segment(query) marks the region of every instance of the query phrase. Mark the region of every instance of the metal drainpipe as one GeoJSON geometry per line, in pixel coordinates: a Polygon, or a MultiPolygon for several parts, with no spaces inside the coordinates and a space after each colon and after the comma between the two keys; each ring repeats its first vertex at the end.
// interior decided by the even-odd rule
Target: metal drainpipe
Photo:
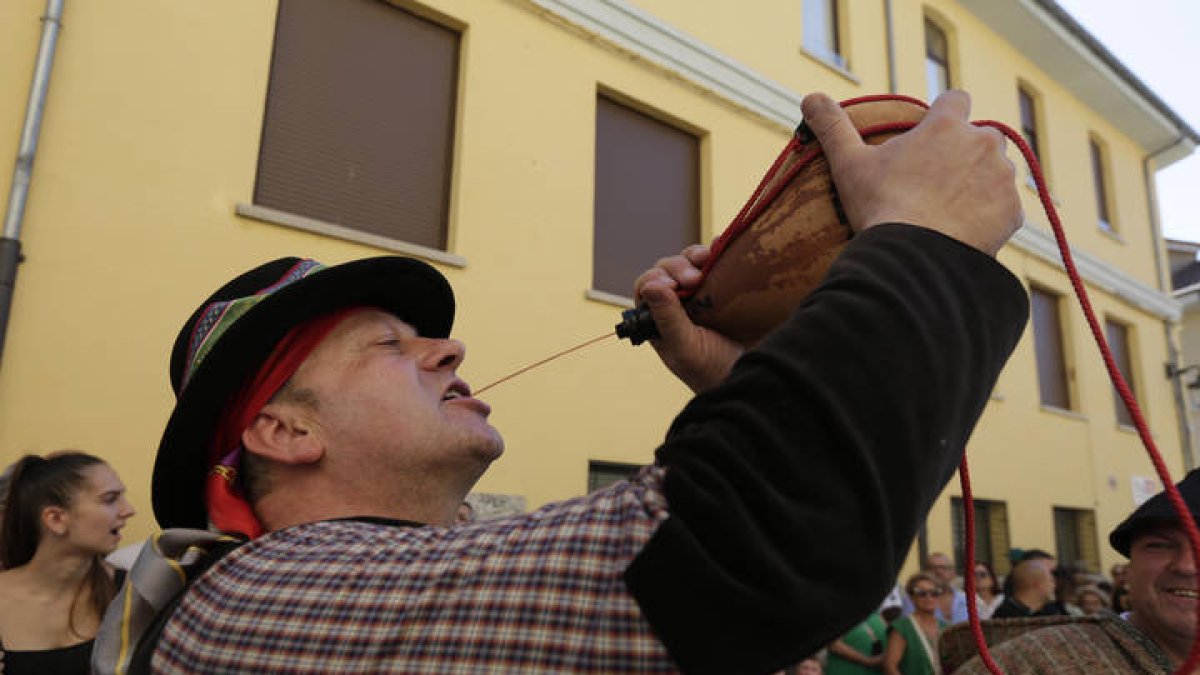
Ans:
{"type": "Polygon", "coordinates": [[[23,261],[20,236],[46,97],[64,8],[65,0],[47,0],[45,14],[41,17],[42,33],[24,120],[0,243],[0,358],[2,358],[18,265],[23,261]]]}
{"type": "Polygon", "coordinates": [[[894,32],[893,7],[892,0],[884,0],[885,35],[888,81],[888,89],[889,93],[893,94],[897,93],[894,32]]]}
{"type": "MultiPolygon", "coordinates": [[[[1170,276],[1164,276],[1165,267],[1162,255],[1162,235],[1160,227],[1156,188],[1151,165],[1158,156],[1174,148],[1185,141],[1186,137],[1182,135],[1170,144],[1146,156],[1143,161],[1143,174],[1147,195],[1147,204],[1154,241],[1155,264],[1160,290],[1170,294],[1170,276]]],[[[1171,382],[1178,415],[1183,459],[1185,471],[1189,471],[1197,466],[1191,430],[1190,419],[1182,383],[1180,377],[1171,377],[1171,382]]],[[[1171,334],[1171,328],[1169,320],[1164,320],[1163,325],[1169,365],[1178,365],[1179,353],[1171,334]]]]}

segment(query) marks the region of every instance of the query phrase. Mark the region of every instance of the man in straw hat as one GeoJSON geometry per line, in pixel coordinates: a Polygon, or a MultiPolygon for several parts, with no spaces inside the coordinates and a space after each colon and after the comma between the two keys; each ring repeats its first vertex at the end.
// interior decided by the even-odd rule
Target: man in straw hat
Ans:
{"type": "MultiPolygon", "coordinates": [[[[1164,491],[1144,503],[1110,533],[1109,541],[1113,549],[1130,559],[1125,573],[1132,610],[1121,618],[1107,613],[1092,617],[1064,619],[1032,630],[994,647],[992,655],[1008,675],[1047,673],[1132,674],[1175,672],[1187,659],[1195,635],[1198,591],[1197,567],[1186,532],[1164,491]]],[[[1200,470],[1194,470],[1176,485],[1194,519],[1200,519],[1200,470]]],[[[988,671],[978,656],[955,672],[982,675],[988,671]]]]}
{"type": "Polygon", "coordinates": [[[668,366],[698,393],[676,419],[652,466],[625,483],[521,516],[449,529],[455,510],[477,479],[502,452],[501,436],[488,423],[489,410],[456,375],[465,347],[449,337],[455,301],[447,282],[429,265],[405,258],[376,258],[325,268],[306,260],[276,260],[237,277],[204,302],[184,325],[171,358],[177,402],[159,447],[153,479],[154,511],[164,528],[211,528],[251,538],[193,582],[166,623],[152,658],[155,671],[167,673],[250,672],[767,672],[795,662],[848,630],[885,595],[930,504],[951,475],[997,375],[1022,332],[1028,306],[1021,284],[992,257],[1021,223],[1012,169],[997,133],[968,125],[969,98],[955,91],[936,102],[922,126],[883,147],[864,146],[843,111],[825,95],[807,97],[804,116],[826,149],[855,238],[803,309],[746,354],[722,336],[691,324],[674,291],[697,285],[704,247],[665,260],[637,280],[636,296],[650,307],[662,335],[655,346],[668,366]]]}

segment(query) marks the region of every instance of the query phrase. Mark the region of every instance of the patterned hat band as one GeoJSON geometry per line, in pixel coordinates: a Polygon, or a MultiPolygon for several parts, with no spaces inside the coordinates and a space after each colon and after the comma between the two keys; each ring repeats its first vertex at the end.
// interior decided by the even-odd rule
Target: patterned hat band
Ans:
{"type": "Polygon", "coordinates": [[[264,299],[280,289],[285,287],[316,272],[326,269],[326,266],[314,260],[301,260],[292,267],[275,283],[251,295],[226,301],[214,302],[205,307],[193,327],[189,341],[186,362],[183,373],[181,389],[185,388],[196,370],[226,330],[242,316],[264,299]]]}

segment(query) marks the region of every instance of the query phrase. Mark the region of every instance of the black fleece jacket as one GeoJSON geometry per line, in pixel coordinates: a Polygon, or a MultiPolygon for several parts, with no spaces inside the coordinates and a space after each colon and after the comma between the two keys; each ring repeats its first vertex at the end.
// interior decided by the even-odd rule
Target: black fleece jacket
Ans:
{"type": "Polygon", "coordinates": [[[935,231],[904,224],[885,224],[852,239],[825,279],[788,321],[740,359],[725,382],[691,401],[676,419],[656,457],[666,469],[665,490],[671,514],[626,571],[626,583],[677,665],[688,673],[767,673],[790,664],[833,641],[875,608],[890,589],[921,522],[956,467],[998,375],[1022,333],[1028,313],[1028,299],[1020,282],[993,258],[935,231]]]}

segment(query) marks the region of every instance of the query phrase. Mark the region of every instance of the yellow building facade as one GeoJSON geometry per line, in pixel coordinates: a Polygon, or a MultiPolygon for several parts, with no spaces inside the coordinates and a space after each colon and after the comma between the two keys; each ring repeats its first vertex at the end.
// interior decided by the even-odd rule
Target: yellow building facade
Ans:
{"type": "MultiPolygon", "coordinates": [[[[624,134],[621,117],[655,137],[676,133],[690,162],[687,228],[705,242],[722,232],[793,131],[803,93],[822,90],[839,99],[891,91],[926,98],[938,78],[972,93],[975,119],[993,119],[1036,132],[1049,182],[1100,320],[1121,330],[1136,394],[1168,466],[1176,476],[1192,464],[1192,444],[1180,422],[1177,382],[1165,376],[1181,308],[1169,293],[1148,175],[1192,151],[1198,136],[1047,0],[994,3],[985,0],[773,1],[754,5],[695,0],[322,0],[338,21],[299,17],[298,0],[94,3],[66,1],[19,244],[22,252],[0,368],[0,462],[71,446],[108,457],[125,480],[140,514],[127,532],[135,538],[154,531],[148,487],[154,452],[173,401],[167,378],[169,350],[181,323],[210,292],[234,274],[271,258],[295,254],[331,263],[396,252],[428,259],[446,274],[459,296],[455,335],[470,348],[461,374],[477,388],[535,360],[611,330],[630,292],[599,281],[602,205],[625,201],[600,183],[606,134],[624,134]],[[283,71],[303,86],[309,71],[288,62],[283,35],[320,65],[347,55],[337,40],[388,45],[389,21],[444,45],[445,143],[432,143],[446,168],[420,196],[443,190],[430,241],[368,231],[329,215],[360,204],[330,206],[293,184],[291,144],[270,155],[273,136],[318,115],[284,97],[283,71]],[[285,174],[277,194],[268,189],[276,165],[285,174]],[[352,5],[363,24],[337,24],[352,5]]],[[[1102,542],[1155,474],[1135,433],[1117,418],[1112,389],[1071,292],[1033,188],[1022,187],[1028,224],[999,258],[1057,311],[1062,379],[1055,402],[1047,404],[1033,327],[1012,356],[969,449],[976,498],[984,500],[986,554],[999,562],[1008,548],[1044,548],[1106,569],[1117,557],[1102,542]]],[[[607,472],[646,463],[687,394],[646,347],[634,348],[613,338],[520,376],[484,394],[507,441],[507,452],[478,485],[478,492],[519,497],[529,507],[583,493],[607,472]]],[[[44,0],[10,0],[0,10],[0,157],[16,157],[46,8],[44,0]]],[[[952,482],[929,516],[925,543],[931,551],[959,549],[954,508],[961,489],[952,482]]],[[[420,58],[368,51],[347,73],[403,71],[417,83],[432,72],[420,58]]],[[[410,125],[405,110],[423,94],[375,100],[380,87],[365,84],[352,99],[333,97],[327,114],[337,118],[346,99],[395,106],[392,125],[410,125]]],[[[636,232],[623,244],[635,263],[676,252],[640,250],[636,232]]],[[[357,186],[373,168],[333,159],[357,186]]]]}

